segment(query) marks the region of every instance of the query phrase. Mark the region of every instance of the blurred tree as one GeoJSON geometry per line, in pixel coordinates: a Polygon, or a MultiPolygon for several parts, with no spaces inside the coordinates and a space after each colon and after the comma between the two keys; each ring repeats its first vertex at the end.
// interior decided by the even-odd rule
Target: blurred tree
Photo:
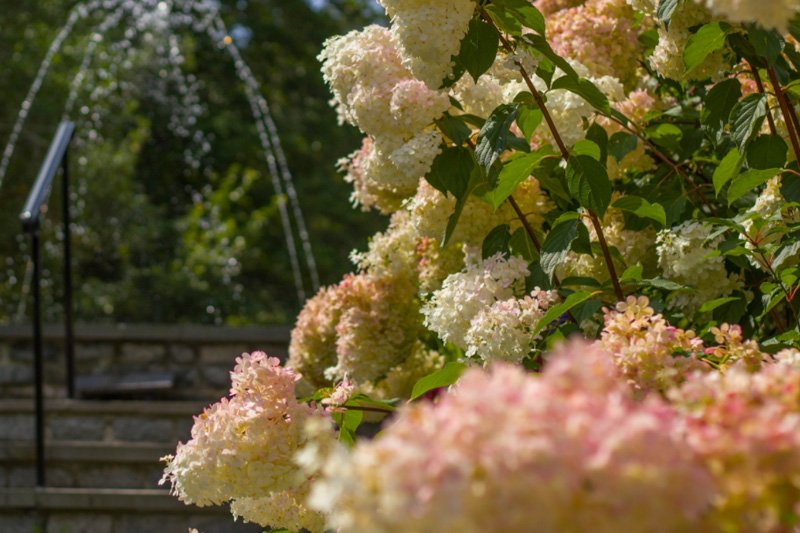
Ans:
{"type": "MultiPolygon", "coordinates": [[[[79,126],[73,162],[76,213],[74,234],[77,316],[84,321],[255,323],[290,322],[298,307],[277,206],[248,101],[229,55],[207,36],[182,29],[171,37],[137,21],[140,32],[130,32],[130,24],[110,28],[98,46],[78,95],[74,116],[79,126]],[[169,55],[175,45],[183,62],[173,73],[169,55]]],[[[355,130],[338,128],[316,60],[324,39],[379,18],[370,0],[221,0],[220,12],[269,102],[304,211],[323,283],[333,283],[351,267],[346,256],[382,223],[378,216],[353,211],[349,204],[350,187],[335,173],[335,161],[358,147],[359,136],[355,130]]],[[[21,238],[17,216],[63,110],[70,87],[92,33],[104,14],[98,13],[79,23],[56,58],[31,111],[0,193],[0,321],[14,321],[24,316],[27,245],[21,238]]],[[[20,0],[6,7],[0,21],[0,63],[4,66],[0,84],[0,143],[7,141],[18,110],[49,45],[77,1],[20,0]]],[[[48,319],[58,319],[61,263],[56,189],[45,227],[45,272],[48,319]]]]}

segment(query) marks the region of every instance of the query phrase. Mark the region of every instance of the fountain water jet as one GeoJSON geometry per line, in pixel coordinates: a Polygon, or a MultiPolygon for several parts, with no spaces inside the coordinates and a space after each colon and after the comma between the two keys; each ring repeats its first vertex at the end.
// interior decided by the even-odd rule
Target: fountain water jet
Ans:
{"type": "Polygon", "coordinates": [[[172,67],[181,75],[182,58],[177,39],[171,29],[181,26],[189,27],[196,33],[206,33],[218,47],[225,48],[233,60],[236,73],[243,85],[255,122],[256,128],[275,194],[298,297],[301,303],[305,300],[305,287],[292,222],[292,217],[300,241],[307,271],[314,291],[320,286],[316,263],[299,200],[280,140],[266,100],[261,93],[259,85],[237,47],[229,36],[224,22],[218,12],[218,5],[210,0],[197,1],[175,0],[168,1],[146,0],[138,2],[131,0],[90,0],[75,7],[51,44],[23,103],[0,161],[0,184],[1,188],[12,155],[30,109],[48,72],[53,59],[73,30],[76,24],[99,10],[107,14],[105,19],[97,25],[86,47],[77,73],[72,81],[64,110],[64,117],[71,116],[81,87],[89,70],[97,48],[107,32],[118,24],[127,16],[135,21],[135,28],[141,31],[151,25],[170,31],[167,55],[172,67]],[[291,206],[291,216],[287,207],[287,197],[291,206]]]}

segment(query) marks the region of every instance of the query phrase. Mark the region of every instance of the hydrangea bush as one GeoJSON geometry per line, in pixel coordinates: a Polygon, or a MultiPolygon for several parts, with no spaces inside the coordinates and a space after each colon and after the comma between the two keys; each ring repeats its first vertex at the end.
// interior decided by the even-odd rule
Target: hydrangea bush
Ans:
{"type": "Polygon", "coordinates": [[[191,439],[168,458],[164,478],[182,501],[199,505],[230,503],[234,515],[275,529],[352,532],[793,532],[800,524],[800,264],[800,120],[800,4],[793,0],[379,0],[392,22],[329,39],[319,56],[340,120],[364,132],[362,147],[339,162],[358,208],[390,214],[388,227],[352,256],[354,272],[309,300],[297,320],[285,366],[261,353],[243,354],[232,374],[232,393],[197,417],[191,439]]]}

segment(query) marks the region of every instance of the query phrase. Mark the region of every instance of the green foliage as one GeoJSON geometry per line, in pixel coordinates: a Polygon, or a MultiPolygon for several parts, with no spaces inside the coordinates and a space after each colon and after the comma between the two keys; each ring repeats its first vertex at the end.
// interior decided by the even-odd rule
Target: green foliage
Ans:
{"type": "Polygon", "coordinates": [[[424,377],[417,381],[412,390],[409,400],[412,401],[435,389],[449,386],[456,382],[467,366],[463,363],[450,361],[446,363],[442,368],[424,377]]]}

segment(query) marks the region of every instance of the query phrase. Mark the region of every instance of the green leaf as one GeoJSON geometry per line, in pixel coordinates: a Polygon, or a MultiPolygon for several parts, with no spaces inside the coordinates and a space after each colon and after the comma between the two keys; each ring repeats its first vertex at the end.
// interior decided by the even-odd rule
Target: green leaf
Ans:
{"type": "Polygon", "coordinates": [[[743,159],[736,148],[732,148],[726,155],[715,170],[713,174],[712,179],[717,197],[726,183],[738,175],[740,171],[743,159]]]}
{"type": "Polygon", "coordinates": [[[332,418],[339,428],[339,440],[350,446],[355,445],[356,436],[356,432],[363,419],[364,412],[359,410],[347,410],[343,412],[335,412],[332,414],[332,418]]]}
{"type": "MultiPolygon", "coordinates": [[[[605,129],[595,122],[586,130],[586,140],[595,144],[599,149],[599,153],[597,159],[604,165],[606,165],[608,154],[608,146],[609,138],[605,129]]],[[[573,145],[573,152],[575,152],[575,145],[573,145]]]]}
{"type": "Polygon", "coordinates": [[[519,184],[526,180],[539,165],[543,157],[552,153],[548,147],[511,160],[505,163],[499,173],[496,187],[482,197],[496,209],[512,194],[519,184]]]}
{"type": "Polygon", "coordinates": [[[753,190],[781,172],[780,168],[772,168],[770,169],[752,169],[744,172],[734,179],[728,189],[727,196],[729,205],[747,193],[753,190]]]}
{"type": "Polygon", "coordinates": [[[636,149],[638,142],[637,137],[633,134],[622,132],[617,132],[610,137],[608,145],[608,153],[619,162],[629,153],[636,149]]]}
{"type": "Polygon", "coordinates": [[[663,206],[657,203],[651,203],[644,199],[636,196],[629,195],[618,199],[613,205],[615,208],[632,213],[642,218],[647,218],[655,221],[662,226],[666,225],[666,215],[663,206]]]}
{"type": "Polygon", "coordinates": [[[588,300],[602,291],[578,291],[569,295],[563,302],[552,307],[547,311],[537,324],[531,335],[537,335],[554,321],[569,312],[576,306],[588,300]]]}
{"type": "Polygon", "coordinates": [[[428,375],[423,377],[416,382],[412,390],[411,395],[409,400],[412,401],[432,390],[449,386],[456,382],[466,368],[466,364],[458,362],[447,362],[442,368],[428,375]]]}
{"type": "Polygon", "coordinates": [[[539,253],[536,249],[534,244],[524,228],[520,227],[512,235],[509,242],[509,247],[512,254],[520,256],[530,263],[539,259],[539,253]]]}
{"type": "Polygon", "coordinates": [[[755,138],[747,148],[747,162],[749,167],[755,169],[782,168],[786,163],[788,148],[787,144],[780,136],[774,135],[762,135],[755,138]]]}
{"type": "Polygon", "coordinates": [[[706,302],[699,308],[698,312],[703,313],[710,312],[719,307],[727,303],[735,301],[741,299],[737,297],[722,297],[706,302]]]}
{"type": "Polygon", "coordinates": [[[767,102],[765,94],[755,93],[747,96],[736,105],[731,112],[731,122],[732,128],[731,135],[733,139],[737,144],[741,153],[745,153],[746,146],[761,127],[767,112],[767,102]]]}
{"type": "Polygon", "coordinates": [[[800,203],[800,177],[793,174],[787,174],[781,177],[781,194],[786,201],[800,203]]]}
{"type": "Polygon", "coordinates": [[[518,111],[516,122],[527,142],[530,142],[532,135],[543,119],[543,115],[540,109],[536,107],[528,105],[521,105],[518,111]]]}
{"type": "Polygon", "coordinates": [[[564,89],[580,96],[601,113],[608,116],[612,114],[614,110],[610,106],[608,99],[592,82],[584,78],[568,76],[562,76],[552,83],[551,89],[564,89]]]}
{"type": "Polygon", "coordinates": [[[526,34],[521,37],[523,41],[529,44],[546,58],[559,68],[569,77],[578,78],[577,72],[574,69],[566,60],[556,53],[542,35],[530,34],[526,34]]]}
{"type": "Polygon", "coordinates": [[[587,139],[581,139],[574,144],[571,151],[575,155],[585,155],[591,157],[597,161],[601,161],[601,147],[596,143],[587,139]]]}
{"type": "Polygon", "coordinates": [[[533,30],[541,35],[545,35],[545,19],[541,12],[526,0],[494,0],[490,5],[494,4],[499,8],[513,16],[523,26],[533,30]]]}
{"type": "Polygon", "coordinates": [[[472,151],[464,147],[447,147],[434,160],[430,170],[426,176],[426,180],[435,188],[446,195],[451,192],[458,199],[464,194],[476,165],[472,151]]]}
{"type": "Polygon", "coordinates": [[[673,281],[662,278],[653,278],[649,279],[643,279],[641,282],[642,285],[666,290],[671,291],[679,290],[688,288],[687,286],[677,283],[673,281]]]}
{"type": "Polygon", "coordinates": [[[487,178],[481,169],[477,164],[473,164],[473,168],[468,182],[460,196],[456,194],[457,200],[453,213],[449,217],[447,226],[441,244],[442,247],[446,246],[452,236],[465,205],[469,196],[479,190],[488,186],[487,178]]]}
{"type": "Polygon", "coordinates": [[[684,64],[686,68],[686,73],[690,72],[703,63],[706,58],[715,51],[720,50],[725,46],[726,37],[731,28],[729,24],[722,22],[711,22],[703,26],[694,34],[689,39],[684,50],[683,55],[684,64]]]}
{"type": "Polygon", "coordinates": [[[731,112],[741,96],[741,86],[738,78],[729,78],[715,84],[707,94],[704,100],[704,104],[701,113],[701,123],[707,128],[713,131],[721,130],[724,125],[728,120],[731,112]]]}
{"type": "Polygon", "coordinates": [[[493,111],[479,132],[475,153],[478,162],[484,169],[487,175],[491,175],[492,168],[506,148],[509,136],[509,130],[516,117],[519,105],[502,104],[493,111]]]}
{"type": "Polygon", "coordinates": [[[492,229],[484,239],[482,246],[482,255],[483,259],[489,258],[499,252],[504,253],[509,252],[510,228],[507,224],[503,224],[492,229]]]}
{"type": "Polygon", "coordinates": [[[571,194],[577,199],[580,205],[595,212],[599,217],[603,216],[610,202],[612,189],[605,167],[592,157],[585,155],[569,156],[566,174],[568,186],[571,194]]]}
{"type": "Polygon", "coordinates": [[[473,18],[470,22],[468,31],[461,43],[461,47],[457,60],[467,71],[475,81],[492,66],[495,60],[499,44],[499,35],[493,27],[478,18],[473,18]]]}
{"type": "Polygon", "coordinates": [[[767,59],[768,64],[774,66],[780,54],[784,47],[785,42],[782,36],[776,30],[768,30],[754,24],[746,24],[747,29],[748,39],[758,55],[767,59]]]}
{"type": "Polygon", "coordinates": [[[437,126],[445,136],[452,140],[454,144],[458,146],[462,145],[470,138],[472,131],[470,127],[466,124],[462,118],[452,116],[448,114],[446,114],[435,122],[437,126]]]}
{"type": "Polygon", "coordinates": [[[680,142],[683,136],[682,130],[673,124],[666,123],[662,123],[649,127],[646,131],[648,138],[658,145],[673,150],[678,151],[680,148],[680,142]]]}
{"type": "Polygon", "coordinates": [[[671,18],[674,12],[678,5],[678,0],[659,0],[657,8],[656,13],[658,20],[662,22],[668,28],[671,18]]]}
{"type": "Polygon", "coordinates": [[[639,262],[635,265],[631,266],[626,269],[620,277],[619,281],[623,283],[626,282],[636,282],[641,281],[643,272],[643,267],[639,262]]]}
{"type": "Polygon", "coordinates": [[[552,228],[546,237],[542,245],[541,254],[541,265],[544,272],[551,278],[556,267],[564,262],[573,242],[578,236],[578,225],[582,224],[578,214],[574,212],[567,212],[556,220],[552,228]]]}

